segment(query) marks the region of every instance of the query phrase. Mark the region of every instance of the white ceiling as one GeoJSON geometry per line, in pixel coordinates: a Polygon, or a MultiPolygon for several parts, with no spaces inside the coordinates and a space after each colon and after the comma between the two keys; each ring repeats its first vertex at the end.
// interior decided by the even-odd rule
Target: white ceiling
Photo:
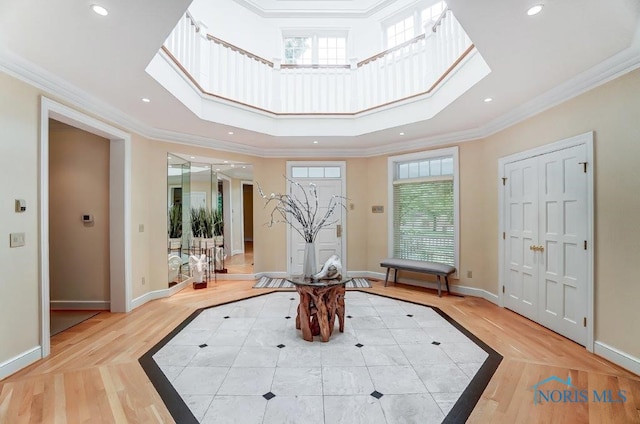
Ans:
{"type": "MultiPolygon", "coordinates": [[[[639,0],[546,0],[543,12],[535,17],[525,16],[529,2],[520,0],[450,0],[449,5],[491,68],[493,72],[432,119],[405,126],[370,133],[355,137],[275,137],[200,120],[144,72],[145,68],[189,4],[190,0],[176,0],[160,3],[154,0],[100,0],[111,13],[104,19],[90,11],[91,1],[81,0],[59,2],[34,0],[1,0],[0,5],[0,68],[30,81],[80,107],[148,137],[203,145],[261,156],[317,156],[329,153],[355,156],[411,149],[436,143],[481,137],[566,98],[567,92],[572,95],[620,72],[640,66],[640,39],[638,28],[640,5],[639,0]],[[484,104],[483,98],[494,97],[493,103],[484,104]],[[143,96],[153,100],[149,104],[139,101],[143,96]],[[319,139],[317,146],[310,142],[319,139]]],[[[331,9],[337,0],[313,1],[331,9]]]]}

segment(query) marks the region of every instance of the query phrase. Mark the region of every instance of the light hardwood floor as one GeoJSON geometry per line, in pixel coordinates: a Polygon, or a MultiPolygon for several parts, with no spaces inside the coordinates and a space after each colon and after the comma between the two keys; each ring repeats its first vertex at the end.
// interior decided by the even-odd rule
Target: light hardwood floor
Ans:
{"type": "MultiPolygon", "coordinates": [[[[0,423],[145,423],[174,422],[137,360],[196,309],[273,291],[269,289],[252,289],[253,281],[219,281],[215,286],[197,291],[187,288],[170,298],[152,301],[127,314],[102,313],[67,331],[52,338],[52,355],[0,382],[0,423]]],[[[438,307],[505,357],[467,422],[476,423],[640,423],[640,377],[588,352],[582,347],[518,315],[478,298],[449,296],[438,297],[431,291],[402,285],[386,287],[375,280],[371,292],[438,307]],[[624,389],[627,402],[614,403],[594,402],[533,404],[533,385],[552,375],[564,378],[571,376],[573,386],[601,392],[609,389],[614,395],[624,389]]]]}

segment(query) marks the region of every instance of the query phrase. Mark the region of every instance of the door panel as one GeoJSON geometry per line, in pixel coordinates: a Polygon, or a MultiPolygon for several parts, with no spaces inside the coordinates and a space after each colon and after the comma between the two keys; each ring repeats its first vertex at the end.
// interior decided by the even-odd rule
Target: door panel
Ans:
{"type": "Polygon", "coordinates": [[[586,145],[577,146],[506,164],[504,169],[507,180],[505,188],[505,267],[505,306],[581,344],[586,345],[587,333],[584,323],[587,311],[587,253],[583,245],[587,235],[587,178],[580,163],[586,161],[586,145]]]}
{"type": "Polygon", "coordinates": [[[587,252],[582,245],[586,239],[587,219],[587,206],[586,202],[587,186],[586,175],[580,162],[586,161],[586,147],[581,145],[543,155],[539,159],[541,165],[545,170],[544,179],[541,183],[541,201],[548,206],[540,211],[541,227],[546,230],[540,235],[541,243],[545,248],[542,272],[547,283],[541,286],[540,299],[545,300],[539,311],[539,322],[559,333],[581,344],[585,344],[587,333],[582,319],[586,317],[587,305],[587,252]]]}
{"type": "Polygon", "coordinates": [[[507,164],[504,171],[507,177],[505,203],[507,210],[505,216],[506,250],[509,256],[505,262],[508,266],[507,279],[505,286],[505,306],[533,320],[536,315],[538,268],[531,246],[537,244],[538,225],[537,220],[537,187],[533,182],[537,180],[536,159],[529,159],[523,161],[507,164]]]}
{"type": "MultiPolygon", "coordinates": [[[[343,224],[343,217],[344,209],[339,205],[335,209],[331,217],[328,221],[330,224],[319,231],[315,241],[317,268],[319,270],[321,266],[331,255],[335,254],[343,259],[342,248],[342,238],[339,234],[337,226],[343,224]]],[[[316,179],[306,178],[302,179],[291,179],[298,182],[307,190],[310,183],[315,183],[318,195],[318,210],[316,214],[316,220],[321,218],[326,212],[332,196],[342,196],[342,179],[316,179]]],[[[290,262],[289,274],[298,274],[302,272],[302,266],[304,257],[305,241],[296,231],[291,231],[291,238],[290,243],[292,255],[290,262]]],[[[304,202],[304,194],[294,184],[291,193],[304,202]]],[[[312,204],[313,209],[315,206],[315,201],[311,198],[309,200],[312,204]]]]}

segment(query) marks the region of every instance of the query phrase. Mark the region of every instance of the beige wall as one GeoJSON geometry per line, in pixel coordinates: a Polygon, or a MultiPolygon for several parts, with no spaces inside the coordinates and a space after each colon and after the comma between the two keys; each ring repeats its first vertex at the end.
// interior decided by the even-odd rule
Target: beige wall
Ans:
{"type": "Polygon", "coordinates": [[[55,301],[110,301],[109,215],[109,172],[110,144],[109,140],[69,126],[50,120],[49,147],[49,222],[50,300],[55,301]],[[90,224],[83,223],[80,218],[82,214],[93,214],[94,222],[90,224]]]}
{"type": "Polygon", "coordinates": [[[2,175],[0,179],[0,266],[1,273],[0,282],[0,364],[39,345],[40,316],[38,266],[39,251],[38,242],[38,167],[39,109],[38,90],[14,79],[0,72],[0,168],[2,175]],[[25,247],[9,248],[9,233],[20,232],[25,233],[25,247]],[[14,212],[14,199],[25,199],[28,210],[21,213],[14,212]]]}

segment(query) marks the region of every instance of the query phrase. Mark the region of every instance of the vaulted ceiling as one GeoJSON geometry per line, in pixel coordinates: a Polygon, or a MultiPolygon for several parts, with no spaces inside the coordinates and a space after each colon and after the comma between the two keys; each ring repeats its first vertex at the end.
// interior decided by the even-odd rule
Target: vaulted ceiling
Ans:
{"type": "MultiPolygon", "coordinates": [[[[264,156],[293,156],[339,154],[355,156],[405,150],[441,142],[472,139],[485,136],[640,65],[639,1],[635,0],[547,0],[542,14],[530,18],[525,13],[530,3],[518,0],[449,0],[449,5],[492,70],[490,74],[432,119],[353,137],[322,137],[318,146],[310,143],[314,136],[276,137],[200,120],[145,72],[145,68],[189,5],[189,0],[176,0],[160,3],[153,0],[105,0],[100,2],[111,12],[104,19],[90,11],[90,1],[43,2],[38,0],[5,0],[0,3],[0,68],[41,87],[73,104],[146,136],[166,140],[176,140],[264,156]],[[483,98],[494,97],[494,102],[485,105],[483,98]],[[152,98],[152,103],[141,103],[141,97],[152,98]]],[[[260,7],[263,13],[310,13],[314,10],[364,15],[386,3],[363,0],[266,1],[234,0],[250,9],[260,7]],[[351,10],[340,12],[342,5],[351,10]]]]}

